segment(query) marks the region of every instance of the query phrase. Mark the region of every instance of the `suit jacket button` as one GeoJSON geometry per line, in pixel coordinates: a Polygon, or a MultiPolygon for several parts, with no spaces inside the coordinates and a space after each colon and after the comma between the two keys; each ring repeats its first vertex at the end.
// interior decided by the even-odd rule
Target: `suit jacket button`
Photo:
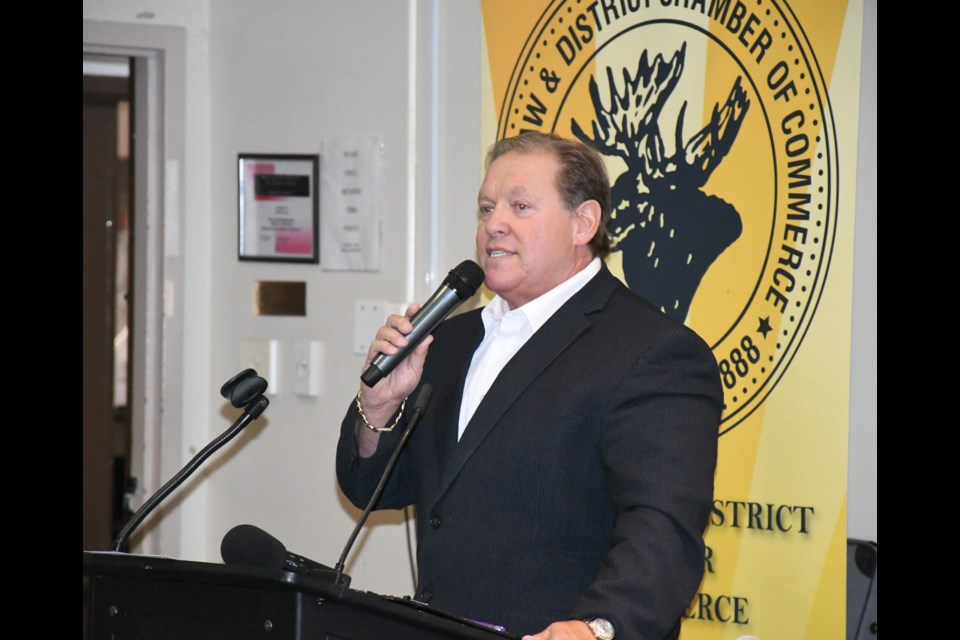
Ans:
{"type": "Polygon", "coordinates": [[[432,592],[428,590],[423,590],[417,599],[421,602],[425,603],[429,603],[432,598],[432,592]]]}
{"type": "Polygon", "coordinates": [[[430,526],[435,529],[439,528],[442,524],[442,520],[439,515],[432,515],[428,521],[430,526]]]}

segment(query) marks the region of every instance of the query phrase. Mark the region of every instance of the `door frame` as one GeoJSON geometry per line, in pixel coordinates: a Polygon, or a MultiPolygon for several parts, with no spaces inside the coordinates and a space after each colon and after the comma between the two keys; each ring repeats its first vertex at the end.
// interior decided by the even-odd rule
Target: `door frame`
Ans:
{"type": "MultiPolygon", "coordinates": [[[[133,124],[133,200],[131,220],[133,235],[131,346],[131,475],[137,479],[137,488],[130,497],[130,508],[136,510],[180,465],[183,436],[182,425],[183,319],[175,300],[183,290],[182,238],[184,199],[182,187],[185,146],[185,114],[186,34],[183,28],[113,23],[83,20],[83,52],[124,56],[132,58],[134,103],[133,124]]],[[[180,518],[175,509],[166,514],[160,509],[138,529],[131,542],[131,551],[176,556],[180,554],[180,518]]]]}

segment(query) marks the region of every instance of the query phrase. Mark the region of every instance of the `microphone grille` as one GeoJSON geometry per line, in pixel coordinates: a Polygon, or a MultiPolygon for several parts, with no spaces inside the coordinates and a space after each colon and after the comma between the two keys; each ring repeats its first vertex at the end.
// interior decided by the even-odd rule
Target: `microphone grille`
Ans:
{"type": "Polygon", "coordinates": [[[484,280],[484,273],[481,267],[475,262],[471,260],[465,260],[452,270],[449,273],[443,283],[455,290],[459,298],[465,300],[474,295],[484,280]]]}
{"type": "Polygon", "coordinates": [[[221,543],[221,557],[226,564],[276,569],[283,568],[287,555],[287,550],[281,542],[266,532],[253,525],[241,524],[231,529],[224,537],[221,543]]]}

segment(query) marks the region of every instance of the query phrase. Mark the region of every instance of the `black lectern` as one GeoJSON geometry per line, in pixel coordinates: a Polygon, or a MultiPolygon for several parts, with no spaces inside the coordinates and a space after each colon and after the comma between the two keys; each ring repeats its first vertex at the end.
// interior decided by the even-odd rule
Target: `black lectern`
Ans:
{"type": "Polygon", "coordinates": [[[339,587],[332,580],[277,570],[232,566],[126,554],[83,552],[83,573],[90,578],[90,640],[110,639],[239,640],[247,639],[272,640],[305,639],[330,640],[401,640],[462,639],[491,640],[514,637],[410,601],[339,587]]]}

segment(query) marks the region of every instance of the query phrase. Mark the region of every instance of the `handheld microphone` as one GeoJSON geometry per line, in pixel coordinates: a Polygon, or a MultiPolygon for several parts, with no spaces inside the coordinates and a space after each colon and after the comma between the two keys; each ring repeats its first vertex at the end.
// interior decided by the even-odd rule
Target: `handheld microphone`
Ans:
{"type": "Polygon", "coordinates": [[[221,556],[226,564],[283,570],[303,574],[332,572],[331,568],[299,555],[289,552],[279,540],[256,526],[248,524],[240,524],[228,531],[221,543],[221,556]]]}
{"type": "Polygon", "coordinates": [[[409,345],[398,350],[397,354],[389,355],[379,353],[363,373],[360,380],[368,387],[373,387],[384,377],[390,374],[397,365],[405,358],[457,307],[472,296],[483,282],[484,273],[480,266],[471,260],[466,260],[448,273],[441,286],[410,320],[414,328],[406,337],[409,345]]]}

